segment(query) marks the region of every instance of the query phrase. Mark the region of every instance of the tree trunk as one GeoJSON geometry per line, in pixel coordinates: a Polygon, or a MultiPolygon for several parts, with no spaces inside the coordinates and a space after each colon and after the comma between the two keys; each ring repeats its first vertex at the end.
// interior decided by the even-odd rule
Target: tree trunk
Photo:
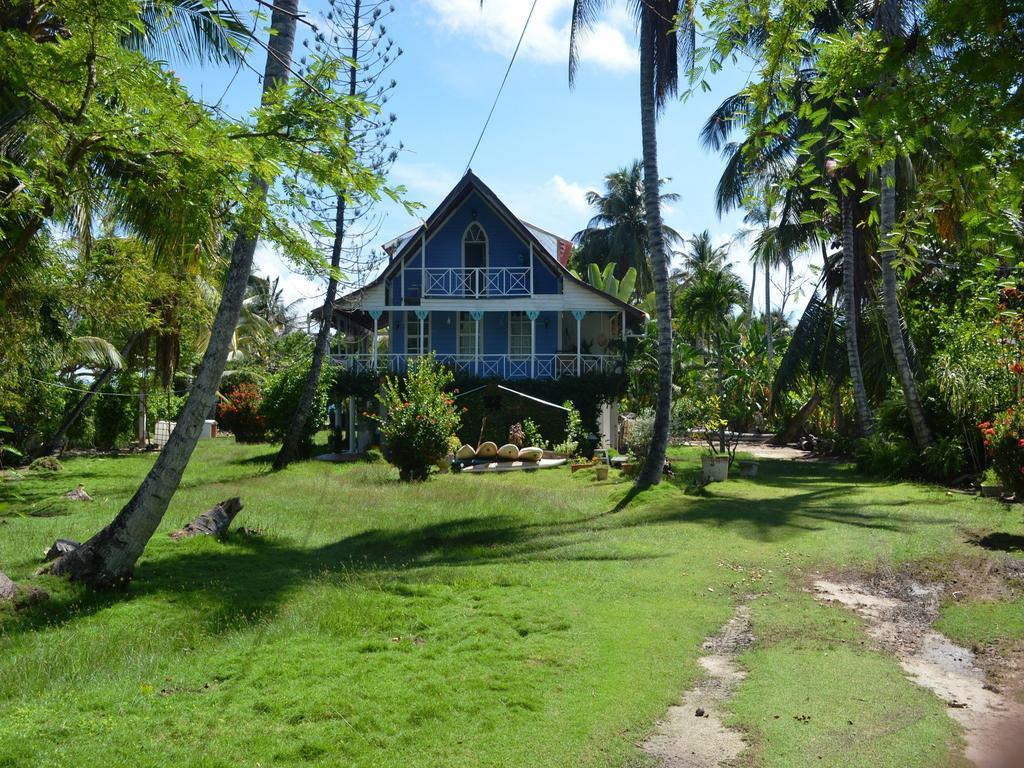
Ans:
{"type": "Polygon", "coordinates": [[[808,420],[820,403],[822,399],[821,394],[816,389],[810,398],[800,409],[786,428],[782,433],[777,434],[773,442],[778,445],[787,445],[797,440],[802,432],[808,420]]]}
{"type": "Polygon", "coordinates": [[[672,380],[672,344],[671,305],[668,277],[668,264],[661,216],[656,128],[653,21],[649,10],[644,10],[641,19],[640,48],[640,99],[644,177],[644,192],[649,244],[654,281],[658,332],[658,388],[652,439],[650,450],[636,481],[637,488],[645,488],[660,482],[667,453],[671,416],[672,380]]]}
{"type": "MultiPolygon", "coordinates": [[[[273,464],[275,470],[283,469],[296,458],[300,440],[309,417],[312,403],[319,383],[324,360],[328,351],[330,330],[332,323],[338,281],[336,274],[340,266],[340,260],[345,234],[345,218],[346,208],[344,195],[339,192],[336,209],[335,235],[332,249],[331,268],[326,295],[322,308],[323,313],[313,352],[310,369],[288,431],[273,464]]],[[[353,97],[356,93],[356,64],[359,54],[360,10],[361,0],[355,0],[353,8],[351,64],[349,68],[349,95],[353,97]]],[[[351,128],[346,120],[346,135],[351,128]]]]}
{"type": "MultiPolygon", "coordinates": [[[[241,230],[236,237],[221,301],[210,335],[210,339],[185,406],[167,443],[135,494],[114,520],[77,550],[55,562],[52,572],[82,581],[96,588],[110,587],[126,583],[132,577],[137,560],[160,523],[175,492],[197,442],[205,420],[214,404],[232,336],[237,324],[257,242],[257,233],[241,230]]],[[[263,86],[264,102],[271,90],[288,81],[295,37],[298,0],[274,0],[263,86]]],[[[249,194],[256,199],[265,198],[269,184],[255,175],[250,181],[249,194]]]]}
{"type": "MultiPolygon", "coordinates": [[[[51,455],[61,450],[69,430],[77,421],[85,411],[96,395],[109,380],[115,371],[114,366],[109,366],[95,379],[90,387],[82,396],[71,411],[67,414],[59,427],[52,437],[35,453],[33,457],[51,455]]],[[[120,351],[122,359],[127,356],[144,333],[140,332],[132,336],[120,351]]]]}
{"type": "Polygon", "coordinates": [[[750,290],[748,297],[747,316],[745,327],[745,332],[749,338],[753,318],[754,308],[754,298],[756,285],[757,273],[756,265],[752,272],[750,290]]]}
{"type": "Polygon", "coordinates": [[[880,258],[883,280],[883,296],[886,325],[896,367],[918,448],[924,449],[933,441],[919,396],[915,379],[909,360],[900,315],[897,293],[897,281],[893,263],[895,252],[889,241],[895,224],[895,162],[890,160],[884,163],[881,168],[880,219],[881,229],[880,258]]]}
{"type": "MultiPolygon", "coordinates": [[[[764,276],[766,336],[766,352],[768,368],[770,378],[774,376],[774,353],[773,328],[771,310],[770,273],[770,266],[767,262],[764,266],[765,273],[764,276]]],[[[771,414],[773,395],[773,391],[769,388],[769,395],[767,412],[771,414]]]]}
{"type": "Polygon", "coordinates": [[[849,366],[860,430],[864,435],[870,435],[873,427],[873,415],[869,404],[861,365],[858,338],[858,313],[856,291],[855,210],[854,190],[842,193],[842,230],[844,306],[845,318],[845,336],[849,366]]]}
{"type": "Polygon", "coordinates": [[[726,426],[722,418],[722,411],[725,401],[724,360],[721,333],[720,330],[716,335],[717,378],[719,406],[719,451],[724,454],[726,451],[726,426]]]}

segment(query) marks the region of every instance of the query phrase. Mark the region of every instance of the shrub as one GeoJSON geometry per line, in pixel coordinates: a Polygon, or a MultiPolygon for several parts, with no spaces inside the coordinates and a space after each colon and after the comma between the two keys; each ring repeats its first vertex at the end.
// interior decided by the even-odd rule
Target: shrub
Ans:
{"type": "Polygon", "coordinates": [[[922,455],[922,468],[927,479],[939,482],[953,480],[963,472],[967,461],[967,451],[961,439],[950,437],[944,437],[937,440],[925,449],[922,455]]]}
{"type": "Polygon", "coordinates": [[[562,404],[568,411],[566,419],[565,440],[553,447],[556,452],[572,457],[580,455],[582,447],[586,439],[586,432],[579,412],[571,401],[567,400],[562,404]]]}
{"type": "Polygon", "coordinates": [[[524,434],[524,444],[527,446],[545,448],[546,444],[539,427],[532,419],[527,418],[522,421],[522,427],[524,434]]]}
{"type": "Polygon", "coordinates": [[[362,455],[362,460],[371,464],[386,463],[386,460],[380,448],[376,446],[370,446],[362,455]]]}
{"type": "Polygon", "coordinates": [[[447,453],[449,437],[459,429],[460,419],[453,400],[444,390],[453,380],[452,373],[437,364],[433,357],[427,357],[411,364],[405,377],[386,377],[377,399],[386,409],[383,417],[375,417],[380,423],[381,433],[388,443],[392,463],[397,466],[401,479],[405,481],[421,481],[427,479],[431,467],[447,453]]]}
{"type": "MultiPolygon", "coordinates": [[[[307,359],[304,364],[299,364],[283,370],[272,377],[264,392],[264,396],[260,411],[268,435],[274,440],[283,441],[289,429],[309,373],[311,361],[307,359]]],[[[299,441],[299,455],[305,457],[310,455],[316,433],[324,427],[331,390],[336,375],[329,365],[324,364],[310,408],[308,417],[299,441]]]]}
{"type": "Polygon", "coordinates": [[[919,459],[918,451],[911,441],[903,437],[880,434],[875,434],[870,437],[859,440],[856,444],[854,454],[857,469],[865,474],[886,479],[896,479],[909,476],[912,468],[919,459]]]}
{"type": "Polygon", "coordinates": [[[64,468],[60,461],[54,456],[42,456],[32,461],[28,468],[30,471],[46,472],[62,472],[64,468]]]}
{"type": "Polygon", "coordinates": [[[225,429],[233,433],[238,442],[258,442],[264,439],[266,430],[263,417],[259,411],[264,398],[256,384],[244,383],[225,394],[226,402],[222,400],[218,406],[217,418],[220,425],[225,429]]]}
{"type": "Polygon", "coordinates": [[[626,448],[631,455],[637,459],[638,463],[643,463],[648,455],[653,437],[654,423],[654,410],[649,408],[641,411],[630,423],[626,438],[626,448]]]}
{"type": "Polygon", "coordinates": [[[992,467],[1004,488],[1018,494],[1024,494],[1024,408],[1011,408],[999,414],[990,422],[984,422],[978,425],[984,441],[985,448],[992,461],[992,467]]]}

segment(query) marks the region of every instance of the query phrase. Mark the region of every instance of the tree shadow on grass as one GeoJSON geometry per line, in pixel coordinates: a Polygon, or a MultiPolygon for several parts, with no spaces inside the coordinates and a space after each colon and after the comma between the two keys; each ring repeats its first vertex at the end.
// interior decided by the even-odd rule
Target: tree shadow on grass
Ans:
{"type": "Polygon", "coordinates": [[[546,529],[524,525],[522,519],[506,516],[475,516],[403,529],[370,529],[320,547],[307,548],[285,539],[233,532],[223,543],[201,537],[172,544],[161,541],[153,556],[143,561],[135,579],[124,591],[96,594],[72,586],[68,594],[21,611],[5,629],[8,634],[61,624],[123,602],[157,595],[194,613],[190,620],[204,621],[213,632],[254,616],[276,611],[292,590],[319,577],[338,575],[351,580],[375,572],[412,572],[423,568],[480,566],[507,562],[548,561],[630,561],[654,559],[660,555],[580,550],[581,540],[568,535],[581,527],[556,523],[546,529]]]}
{"type": "MultiPolygon", "coordinates": [[[[256,616],[276,612],[291,592],[318,578],[329,577],[355,580],[378,571],[413,573],[434,567],[469,567],[518,562],[627,561],[668,556],[671,550],[656,555],[611,551],[601,533],[653,525],[696,525],[724,529],[758,542],[776,542],[842,525],[888,533],[907,534],[920,525],[947,525],[956,520],[910,515],[873,504],[859,504],[850,500],[848,486],[819,487],[812,483],[807,491],[780,499],[761,501],[715,495],[714,485],[699,500],[670,488],[656,489],[636,502],[640,494],[631,489],[609,510],[569,520],[537,522],[526,516],[478,515],[410,527],[369,529],[318,547],[308,547],[294,540],[234,532],[222,543],[202,538],[175,543],[162,539],[153,543],[127,592],[97,595],[63,584],[51,601],[19,613],[4,629],[9,633],[62,624],[124,601],[159,596],[184,620],[202,622],[215,633],[256,616]]],[[[768,481],[788,475],[784,468],[768,481]]]]}

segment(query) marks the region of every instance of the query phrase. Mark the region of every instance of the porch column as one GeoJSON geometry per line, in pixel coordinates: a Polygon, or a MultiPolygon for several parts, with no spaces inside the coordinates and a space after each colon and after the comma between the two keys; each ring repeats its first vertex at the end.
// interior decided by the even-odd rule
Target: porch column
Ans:
{"type": "Polygon", "coordinates": [[[539,315],[539,312],[535,310],[528,310],[527,316],[531,323],[531,379],[536,377],[536,321],[539,315]]]}
{"type": "Polygon", "coordinates": [[[356,440],[355,436],[356,430],[356,412],[355,397],[348,397],[349,422],[348,420],[349,453],[356,453],[356,440]]]}
{"type": "Polygon", "coordinates": [[[373,321],[373,332],[371,358],[371,367],[375,373],[377,369],[378,357],[378,335],[379,319],[382,314],[382,310],[370,310],[369,313],[373,321]]]}
{"type": "Polygon", "coordinates": [[[580,310],[573,310],[572,314],[576,320],[577,339],[576,364],[576,375],[580,377],[582,368],[581,363],[581,320],[586,316],[586,311],[580,310]]]}
{"type": "Polygon", "coordinates": [[[484,313],[483,311],[475,310],[469,313],[475,322],[474,365],[475,375],[480,376],[481,339],[481,323],[484,313]]]}
{"type": "Polygon", "coordinates": [[[425,346],[430,344],[430,335],[433,329],[432,328],[426,333],[424,333],[423,324],[426,319],[430,316],[429,310],[417,309],[415,313],[420,322],[420,330],[418,346],[419,356],[421,357],[426,354],[425,346]]]}

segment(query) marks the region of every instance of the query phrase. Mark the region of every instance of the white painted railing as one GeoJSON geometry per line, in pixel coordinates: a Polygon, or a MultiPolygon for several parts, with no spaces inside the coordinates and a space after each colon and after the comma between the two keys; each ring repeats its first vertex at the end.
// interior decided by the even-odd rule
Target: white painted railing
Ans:
{"type": "MultiPolygon", "coordinates": [[[[621,370],[623,363],[622,357],[617,355],[578,355],[568,353],[540,355],[529,357],[515,357],[508,355],[448,355],[436,354],[434,359],[456,372],[486,378],[519,379],[556,379],[565,376],[579,376],[600,373],[613,373],[621,370]]],[[[390,354],[377,356],[375,361],[372,354],[354,354],[350,355],[332,355],[332,361],[350,371],[358,373],[387,372],[404,372],[410,360],[416,359],[417,355],[390,354]]]]}
{"type": "Polygon", "coordinates": [[[423,296],[428,297],[494,297],[529,296],[532,291],[532,271],[530,267],[473,268],[428,268],[424,270],[425,283],[423,296]]]}

